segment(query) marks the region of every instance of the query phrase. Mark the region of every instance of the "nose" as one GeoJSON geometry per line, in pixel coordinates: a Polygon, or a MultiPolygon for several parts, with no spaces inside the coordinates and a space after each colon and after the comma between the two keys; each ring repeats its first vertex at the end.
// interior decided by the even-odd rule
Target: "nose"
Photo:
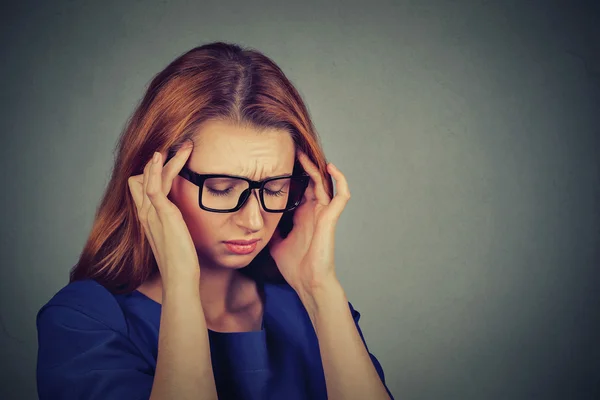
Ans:
{"type": "Polygon", "coordinates": [[[253,189],[242,208],[235,213],[235,217],[237,225],[244,228],[248,231],[257,232],[264,226],[264,222],[262,214],[262,207],[260,203],[259,195],[257,189],[253,189]]]}

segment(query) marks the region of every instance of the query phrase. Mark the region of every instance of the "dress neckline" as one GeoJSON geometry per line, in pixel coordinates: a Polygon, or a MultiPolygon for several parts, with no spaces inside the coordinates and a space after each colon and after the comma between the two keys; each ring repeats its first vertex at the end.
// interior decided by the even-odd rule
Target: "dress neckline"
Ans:
{"type": "MultiPolygon", "coordinates": [[[[268,300],[268,285],[269,284],[257,281],[256,283],[259,294],[263,300],[263,311],[261,321],[261,329],[257,331],[226,332],[215,331],[207,328],[208,332],[213,336],[239,336],[244,335],[248,336],[253,335],[261,335],[265,333],[265,317],[267,313],[269,301],[268,300]]],[[[159,310],[159,313],[162,309],[162,305],[137,289],[130,293],[143,301],[151,305],[159,310]]]]}

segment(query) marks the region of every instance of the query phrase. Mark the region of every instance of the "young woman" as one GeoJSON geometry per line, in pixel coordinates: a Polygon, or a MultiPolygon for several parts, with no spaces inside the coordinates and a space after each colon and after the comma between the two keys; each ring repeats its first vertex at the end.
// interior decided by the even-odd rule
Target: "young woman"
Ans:
{"type": "Polygon", "coordinates": [[[369,353],[358,324],[359,314],[348,301],[335,273],[334,248],[335,226],[351,194],[343,174],[326,160],[304,103],[295,88],[275,64],[259,52],[220,42],[197,47],[177,58],[155,77],[120,138],[112,176],[81,257],[71,272],[70,282],[40,309],[37,317],[38,343],[37,385],[40,399],[389,399],[380,363],[369,353]]]}

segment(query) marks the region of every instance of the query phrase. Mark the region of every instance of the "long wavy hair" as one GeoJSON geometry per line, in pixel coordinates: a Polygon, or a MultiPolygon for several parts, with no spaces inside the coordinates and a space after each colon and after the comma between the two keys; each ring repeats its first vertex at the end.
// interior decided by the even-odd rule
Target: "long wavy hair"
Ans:
{"type": "MultiPolygon", "coordinates": [[[[128,177],[143,173],[143,168],[155,151],[165,151],[172,156],[184,142],[195,135],[200,124],[210,119],[221,119],[235,124],[248,125],[258,128],[273,128],[287,131],[293,139],[296,147],[304,151],[319,168],[329,195],[333,196],[333,182],[326,169],[327,162],[317,133],[310,118],[309,113],[299,93],[277,65],[261,52],[230,43],[216,42],[194,48],[178,57],[152,79],[145,94],[127,123],[118,141],[112,175],[96,213],[90,234],[77,263],[70,271],[70,282],[83,279],[94,279],[114,293],[130,292],[159,271],[151,248],[136,214],[136,208],[128,187],[128,177]]],[[[251,277],[268,281],[282,281],[281,276],[266,246],[243,271],[251,277]]],[[[284,238],[292,228],[293,211],[283,215],[278,227],[284,238]]],[[[302,168],[296,159],[294,173],[301,172],[302,168]]]]}

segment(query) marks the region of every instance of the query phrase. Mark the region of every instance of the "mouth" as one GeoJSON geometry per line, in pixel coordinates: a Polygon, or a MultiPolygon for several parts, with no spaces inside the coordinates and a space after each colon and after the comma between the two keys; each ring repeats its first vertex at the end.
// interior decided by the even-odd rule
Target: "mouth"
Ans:
{"type": "Polygon", "coordinates": [[[231,253],[236,254],[244,255],[245,254],[250,254],[256,250],[257,244],[260,239],[254,239],[250,240],[238,240],[224,241],[225,246],[231,253]]]}
{"type": "Polygon", "coordinates": [[[250,240],[237,240],[223,241],[228,244],[245,246],[253,244],[259,241],[261,239],[254,239],[250,240]]]}

